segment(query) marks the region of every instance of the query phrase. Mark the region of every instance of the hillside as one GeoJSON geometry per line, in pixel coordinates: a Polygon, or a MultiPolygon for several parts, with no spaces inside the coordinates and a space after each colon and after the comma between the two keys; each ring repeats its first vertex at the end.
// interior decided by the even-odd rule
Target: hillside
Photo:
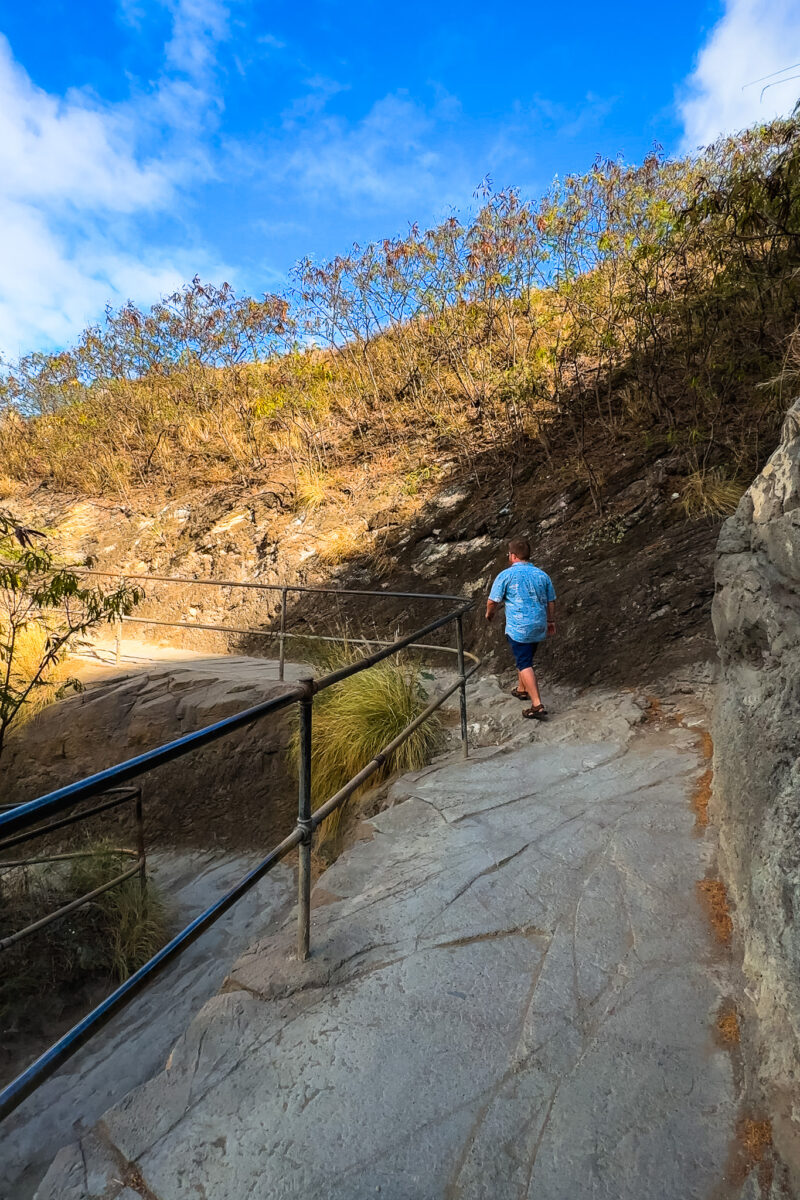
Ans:
{"type": "MultiPolygon", "coordinates": [[[[771,450],[794,386],[800,284],[800,123],[793,117],[722,140],[694,157],[675,161],[653,154],[640,165],[598,160],[587,173],[558,180],[537,203],[508,190],[490,196],[474,215],[361,248],[323,264],[301,262],[288,292],[258,300],[195,281],[146,312],[127,305],[62,353],[26,355],[0,376],[0,503],[56,533],[66,557],[91,554],[103,570],[209,577],[483,594],[493,573],[504,564],[503,538],[525,533],[560,590],[562,625],[549,669],[571,683],[630,683],[709,655],[710,556],[719,519],[730,511],[771,450]]],[[[142,613],[269,628],[275,611],[259,596],[151,586],[142,613]]],[[[395,603],[331,605],[293,605],[290,627],[385,631],[424,619],[395,603]]],[[[498,648],[475,613],[470,638],[483,651],[498,648]]],[[[189,642],[213,649],[215,634],[197,634],[189,642]]]]}
{"type": "MultiPolygon", "coordinates": [[[[404,510],[384,505],[379,494],[287,514],[264,492],[225,488],[211,494],[196,492],[156,507],[140,497],[138,508],[56,494],[40,486],[15,502],[28,518],[57,528],[66,557],[91,554],[98,569],[137,573],[409,591],[463,593],[479,600],[468,626],[470,645],[505,664],[501,630],[483,623],[481,601],[494,574],[505,566],[505,539],[521,532],[531,536],[535,560],[553,575],[559,595],[559,640],[549,648],[542,667],[549,675],[578,686],[599,683],[634,685],[712,654],[709,614],[713,589],[711,561],[719,522],[713,518],[688,519],[676,494],[681,485],[681,460],[665,448],[609,466],[604,513],[595,515],[587,486],[548,475],[535,460],[518,468],[512,486],[507,471],[489,470],[478,485],[454,463],[437,473],[441,481],[404,510]],[[337,562],[331,552],[342,527],[355,527],[362,535],[337,562]]],[[[288,628],[294,632],[346,631],[385,636],[397,628],[410,629],[430,619],[432,603],[301,597],[290,603],[288,628]]],[[[274,628],[276,613],[263,594],[150,584],[139,613],[165,619],[274,628]]],[[[265,640],[150,628],[149,636],[198,649],[270,652],[265,640]]]]}
{"type": "MultiPolygon", "coordinates": [[[[700,938],[698,894],[726,894],[714,871],[714,833],[707,830],[712,775],[701,701],[716,651],[710,619],[717,539],[724,516],[739,567],[753,495],[768,494],[758,519],[782,506],[778,534],[764,537],[783,563],[794,563],[795,485],[783,482],[741,497],[772,450],[800,370],[800,118],[746,131],[681,161],[652,154],[641,165],[597,161],[587,173],[557,181],[536,204],[509,190],[490,196],[474,216],[361,248],[321,265],[302,261],[287,293],[256,299],[196,280],[145,312],[129,303],[62,353],[26,355],[0,376],[0,511],[12,557],[39,532],[61,562],[145,581],[131,629],[149,643],[241,657],[116,672],[31,721],[3,759],[4,785],[29,796],[236,710],[278,685],[257,657],[276,654],[278,592],[238,589],[236,583],[330,588],[289,594],[288,633],[388,638],[415,630],[443,609],[437,592],[472,597],[467,646],[484,658],[485,676],[470,683],[473,759],[453,769],[452,805],[464,804],[469,770],[489,811],[500,794],[483,754],[521,749],[533,782],[519,799],[538,807],[542,766],[560,780],[566,752],[588,792],[608,799],[609,870],[619,871],[628,820],[653,807],[652,785],[670,782],[669,810],[642,834],[644,875],[664,866],[660,837],[676,819],[675,882],[654,889],[660,905],[679,889],[705,971],[718,951],[700,938]],[[500,622],[487,626],[482,605],[493,576],[506,565],[506,540],[526,535],[558,591],[558,637],[543,646],[536,668],[554,720],[534,729],[505,690],[512,673],[500,622]],[[616,729],[605,749],[610,775],[579,740],[595,747],[604,715],[616,729]],[[617,810],[629,770],[646,772],[629,814],[617,810]],[[637,743],[620,757],[619,727],[637,743]]],[[[160,847],[250,849],[291,816],[284,750],[289,725],[198,754],[192,771],[176,762],[146,791],[150,834],[160,847]]],[[[516,928],[478,928],[473,939],[489,952],[494,935],[556,938],[586,913],[589,972],[596,970],[595,911],[613,914],[609,976],[623,985],[642,948],[633,925],[620,927],[617,879],[594,907],[577,896],[541,920],[526,907],[516,928]]],[[[733,657],[747,650],[733,711],[754,667],[772,669],[764,650],[775,623],[751,612],[753,572],[746,568],[731,604],[733,657]]],[[[539,845],[565,804],[586,815],[570,784],[536,838],[466,880],[463,892],[525,851],[549,864],[539,845]]],[[[684,944],[670,908],[650,911],[646,921],[659,962],[664,934],[683,965],[684,944]]],[[[596,804],[583,834],[588,856],[581,895],[597,882],[596,804]]],[[[35,619],[62,620],[60,604],[41,599],[38,567],[27,578],[35,619]]],[[[698,1009],[692,1064],[707,1052],[709,998],[698,1009]]],[[[723,1070],[762,1103],[737,1049],[723,1070]]],[[[792,595],[779,572],[758,560],[777,596],[792,595]]],[[[574,876],[569,830],[558,885],[574,876]]],[[[424,705],[428,662],[422,676],[409,672],[417,703],[424,705]]],[[[15,640],[2,637],[8,692],[15,640]]],[[[293,679],[308,649],[289,643],[293,679]]],[[[783,882],[783,859],[770,876],[756,865],[752,877],[783,882]]],[[[670,1094],[685,1097],[695,1089],[691,1071],[670,1094]]],[[[359,809],[341,842],[362,837],[359,809]]],[[[320,925],[338,898],[322,889],[320,925]]],[[[707,1178],[722,1171],[726,1132],[707,1178]]],[[[722,1094],[734,1136],[733,1090],[722,1094]]],[[[564,960],[571,979],[578,961],[574,945],[564,960]]],[[[0,634],[13,624],[0,603],[0,634]]],[[[607,1111],[593,1099],[587,1114],[607,1111]]]]}
{"type": "MultiPolygon", "coordinates": [[[[598,160],[587,173],[558,180],[537,203],[509,191],[492,194],[472,217],[353,250],[326,264],[301,262],[288,292],[257,300],[197,280],[145,313],[128,304],[63,352],[22,357],[0,380],[1,501],[37,526],[53,529],[67,559],[90,554],[100,569],[120,572],[482,594],[505,559],[504,538],[525,534],[560,591],[562,624],[548,669],[570,683],[632,683],[709,655],[710,554],[720,517],[729,514],[772,448],[795,381],[800,282],[800,123],[793,117],[722,140],[694,157],[675,161],[653,154],[640,165],[598,160]]],[[[263,595],[149,585],[141,615],[271,629],[276,612],[263,595]]],[[[290,629],[384,633],[424,623],[425,612],[394,602],[301,601],[290,612],[290,629]]],[[[469,635],[480,650],[498,649],[476,610],[469,635]]],[[[196,648],[231,648],[214,634],[184,634],[196,648]]],[[[264,638],[234,648],[260,653],[264,638]]]]}

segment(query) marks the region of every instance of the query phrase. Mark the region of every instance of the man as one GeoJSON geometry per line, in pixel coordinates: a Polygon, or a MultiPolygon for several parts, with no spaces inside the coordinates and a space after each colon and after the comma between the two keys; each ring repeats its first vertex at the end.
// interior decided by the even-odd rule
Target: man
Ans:
{"type": "Polygon", "coordinates": [[[542,702],[532,664],[537,645],[547,637],[555,636],[555,591],[549,576],[530,562],[530,543],[522,538],[509,541],[509,566],[498,575],[492,586],[486,609],[486,620],[491,621],[500,604],[505,602],[506,618],[505,632],[518,670],[518,685],[511,693],[518,698],[530,701],[530,707],[524,710],[522,715],[529,719],[546,719],[547,711],[542,702]]]}

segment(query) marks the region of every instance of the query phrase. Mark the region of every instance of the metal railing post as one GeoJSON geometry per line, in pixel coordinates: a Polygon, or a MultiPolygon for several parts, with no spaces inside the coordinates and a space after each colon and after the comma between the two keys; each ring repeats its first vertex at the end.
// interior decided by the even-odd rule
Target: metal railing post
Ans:
{"type": "Polygon", "coordinates": [[[461,613],[456,618],[457,649],[458,659],[458,672],[460,680],[459,694],[460,698],[460,713],[462,748],[462,756],[466,759],[469,753],[468,739],[466,691],[465,663],[464,658],[463,621],[461,613]]]}
{"type": "Polygon", "coordinates": [[[307,678],[300,681],[306,689],[306,693],[299,701],[300,724],[299,729],[298,816],[297,826],[302,835],[298,850],[298,911],[297,956],[300,961],[308,960],[310,950],[310,915],[312,834],[311,813],[311,772],[313,679],[307,678]]]}
{"type": "Polygon", "coordinates": [[[279,646],[279,680],[284,681],[285,657],[285,641],[286,621],[287,589],[283,587],[281,595],[281,608],[280,623],[279,646]]]}

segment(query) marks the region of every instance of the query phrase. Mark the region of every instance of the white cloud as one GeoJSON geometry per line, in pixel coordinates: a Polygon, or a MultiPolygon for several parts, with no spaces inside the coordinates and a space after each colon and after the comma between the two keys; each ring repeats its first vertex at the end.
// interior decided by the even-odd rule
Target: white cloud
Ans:
{"type": "Polygon", "coordinates": [[[62,99],[38,89],[14,59],[8,41],[0,34],[0,193],[5,201],[55,203],[81,208],[89,203],[99,209],[122,211],[164,203],[171,187],[157,164],[140,164],[134,159],[129,143],[132,132],[131,123],[122,113],[101,109],[76,91],[62,99]]]}
{"type": "Polygon", "coordinates": [[[166,61],[173,67],[195,77],[211,70],[215,63],[215,45],[229,36],[229,13],[226,5],[219,0],[172,0],[169,6],[173,15],[173,35],[166,47],[166,61]]]}
{"type": "Polygon", "coordinates": [[[153,253],[143,260],[120,249],[117,239],[102,235],[96,223],[92,229],[73,227],[74,248],[70,248],[62,230],[56,232],[48,216],[24,204],[0,202],[0,257],[3,263],[3,277],[0,286],[0,344],[10,358],[36,347],[67,344],[85,324],[99,316],[108,302],[120,303],[129,298],[147,301],[178,286],[187,273],[153,253]]]}
{"type": "Polygon", "coordinates": [[[321,116],[299,131],[289,153],[282,149],[274,153],[269,166],[273,176],[298,193],[320,197],[334,197],[345,205],[359,206],[366,202],[388,207],[418,205],[420,201],[439,200],[442,205],[457,195],[463,195],[468,181],[462,174],[461,157],[437,137],[436,122],[427,110],[403,94],[390,94],[377,101],[360,121],[348,122],[338,117],[321,116]]]}
{"type": "Polygon", "coordinates": [[[218,275],[220,268],[190,246],[163,246],[139,236],[137,222],[180,209],[182,188],[210,169],[197,130],[208,124],[217,102],[213,91],[214,45],[227,33],[227,9],[217,0],[171,0],[172,38],[165,50],[166,72],[152,89],[115,105],[104,104],[88,91],[72,89],[62,98],[37,87],[14,57],[8,41],[0,34],[0,351],[11,358],[32,348],[63,344],[101,314],[106,303],[150,302],[199,270],[218,275]]]}
{"type": "Polygon", "coordinates": [[[286,128],[291,129],[295,127],[296,122],[324,111],[330,99],[341,92],[348,90],[348,85],[318,74],[306,80],[307,92],[303,95],[294,99],[291,104],[283,113],[283,123],[286,128]]]}
{"type": "Polygon", "coordinates": [[[695,70],[688,80],[679,108],[684,127],[684,149],[690,150],[713,141],[720,133],[728,133],[790,112],[800,94],[800,80],[787,78],[800,72],[786,69],[800,62],[800,7],[795,0],[727,0],[725,12],[699,53],[695,70]],[[758,84],[752,82],[777,72],[784,74],[758,84]],[[763,84],[776,83],[761,94],[763,84]]]}

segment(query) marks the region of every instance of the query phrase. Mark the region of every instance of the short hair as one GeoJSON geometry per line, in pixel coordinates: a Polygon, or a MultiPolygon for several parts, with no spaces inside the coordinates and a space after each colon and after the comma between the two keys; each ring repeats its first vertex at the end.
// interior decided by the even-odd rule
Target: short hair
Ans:
{"type": "Polygon", "coordinates": [[[530,559],[531,553],[531,547],[529,541],[523,538],[514,538],[509,541],[509,552],[520,559],[526,561],[530,559]]]}

